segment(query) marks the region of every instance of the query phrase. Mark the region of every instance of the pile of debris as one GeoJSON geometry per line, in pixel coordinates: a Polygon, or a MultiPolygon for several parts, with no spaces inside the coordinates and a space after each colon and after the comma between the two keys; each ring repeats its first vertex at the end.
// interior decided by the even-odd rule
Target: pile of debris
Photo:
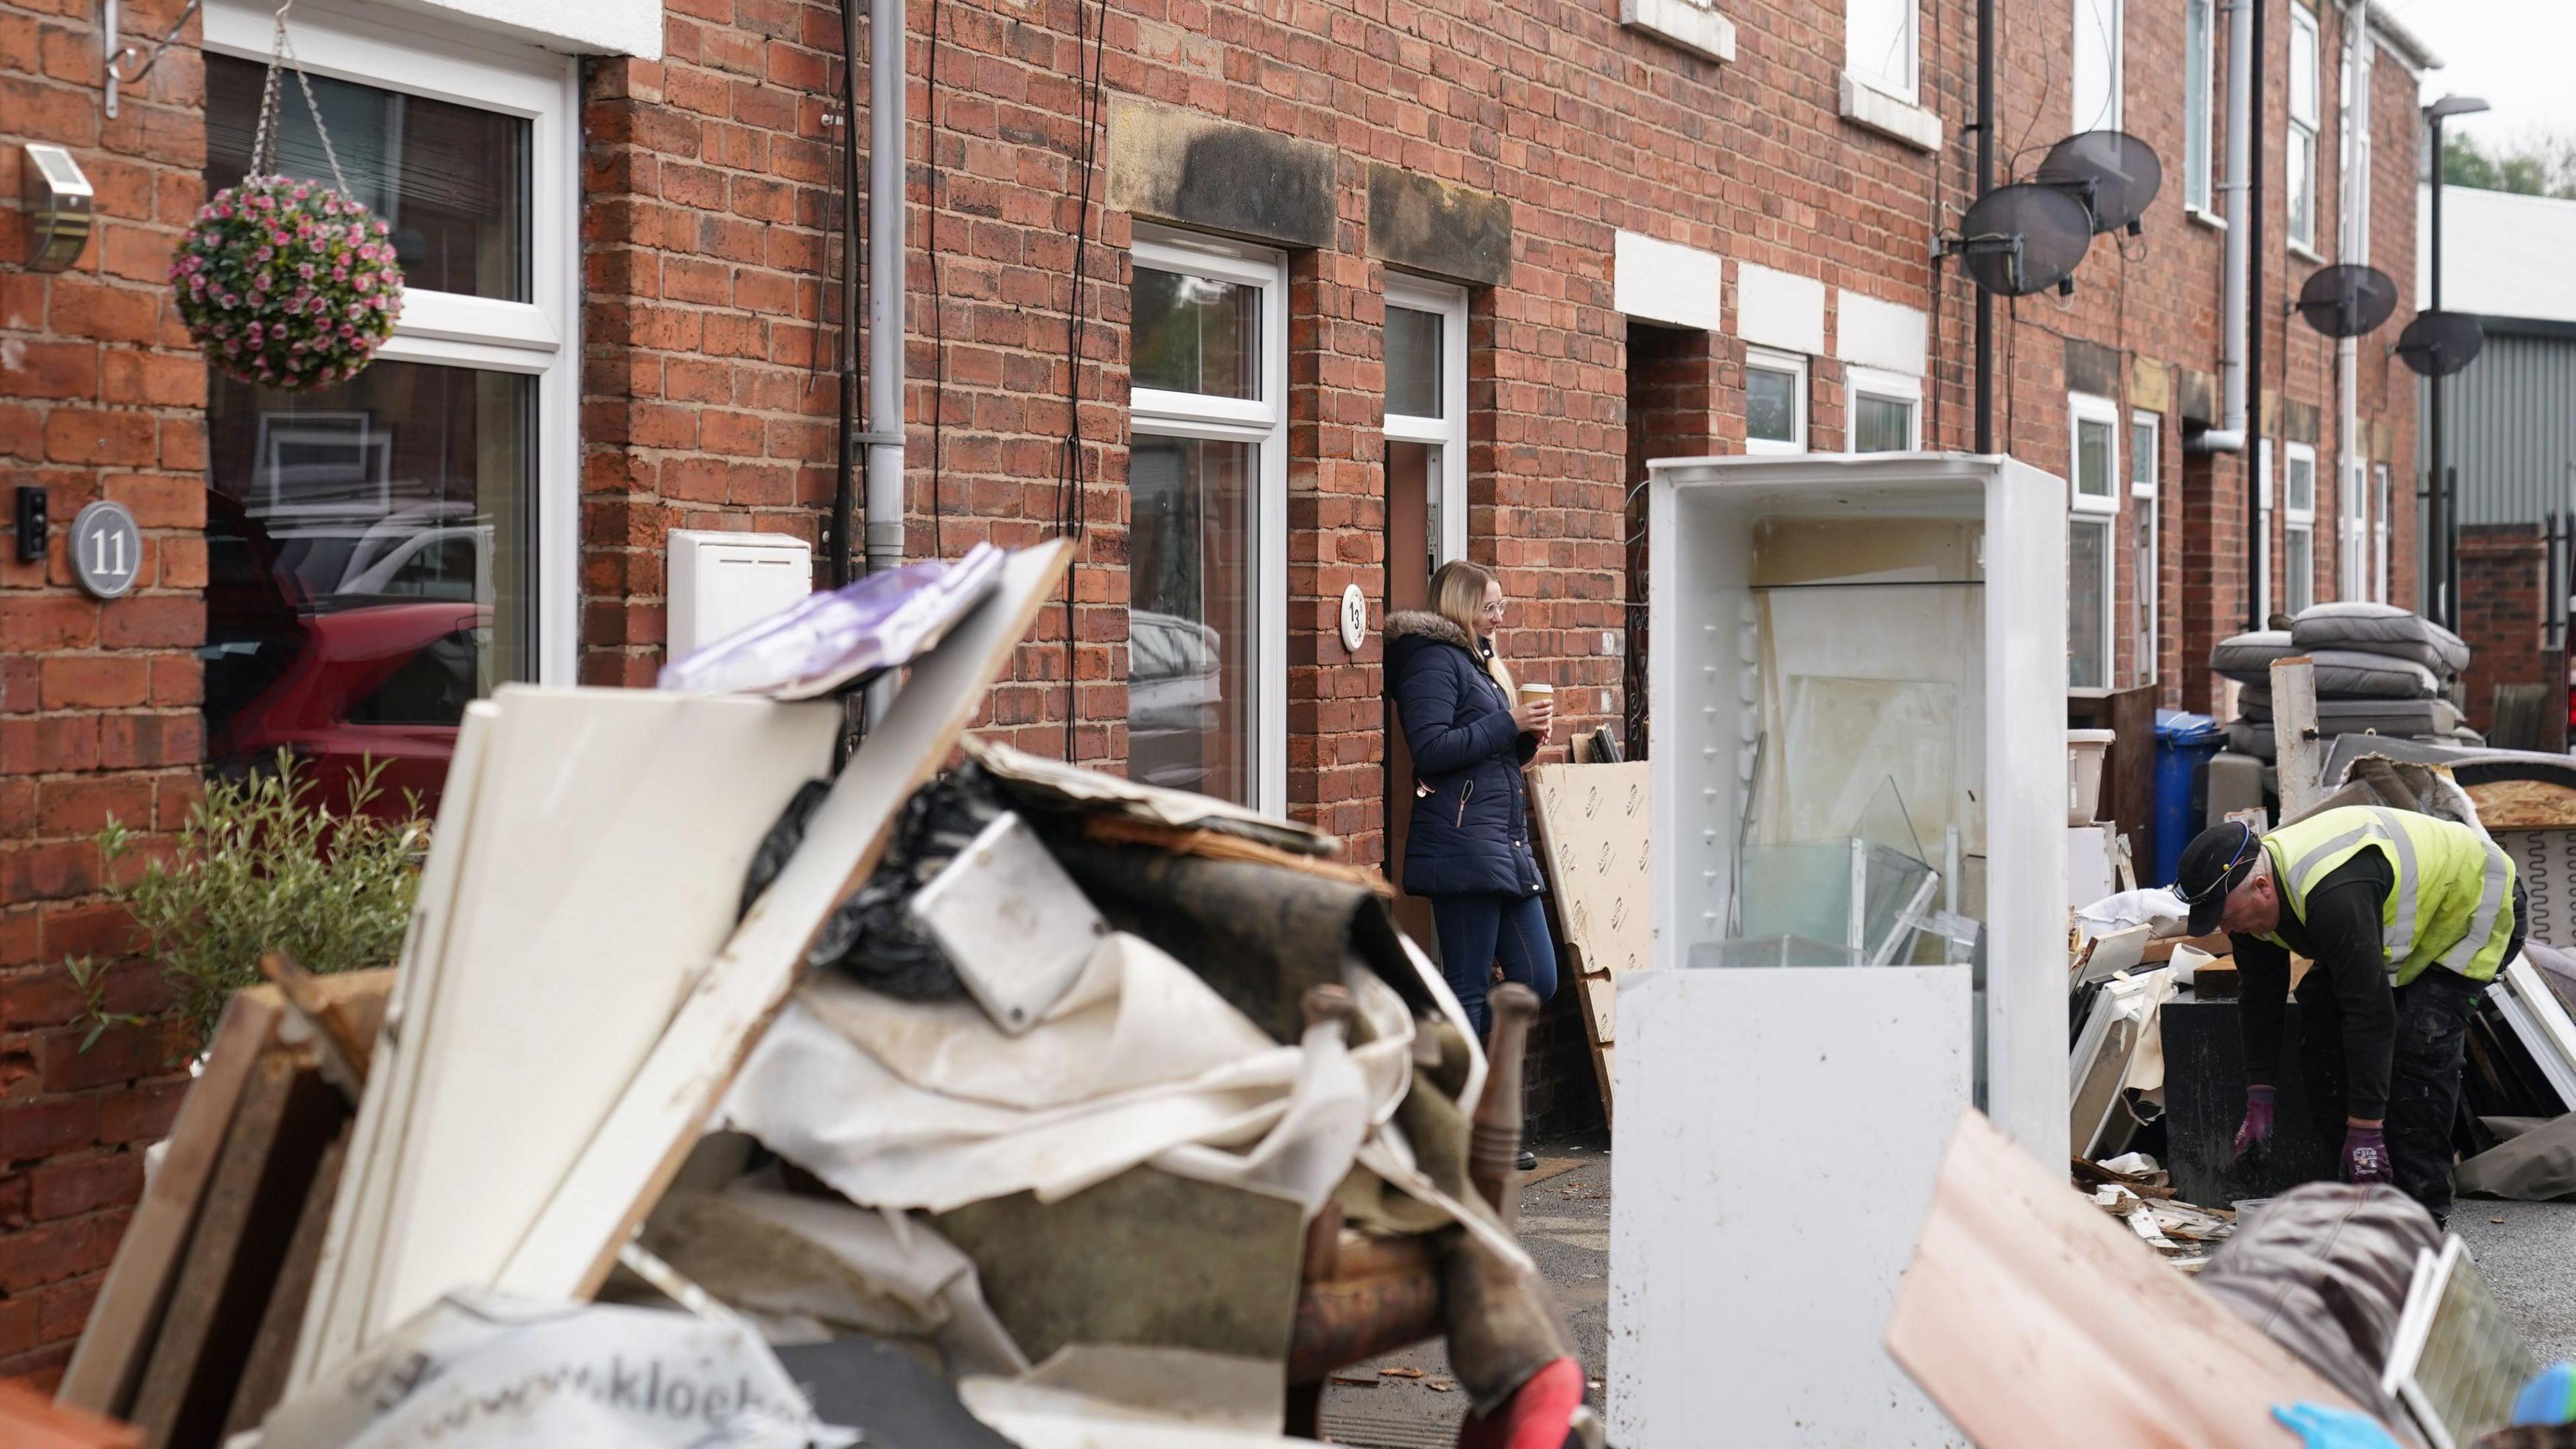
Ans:
{"type": "Polygon", "coordinates": [[[2258,631],[2225,639],[2211,650],[2210,669],[2239,683],[2239,717],[2228,725],[2231,749],[2270,762],[2275,758],[2271,665],[2275,659],[2305,655],[2315,665],[2317,730],[2322,737],[2369,734],[2449,744],[2483,745],[2483,737],[2463,724],[2456,696],[2471,653],[2457,634],[2406,609],[2362,600],[2316,604],[2294,616],[2290,628],[2258,631]]]}
{"type": "Polygon", "coordinates": [[[2075,1184],[2088,1190],[2093,1204],[2122,1222],[2171,1266],[2188,1275],[2196,1275],[2208,1264],[2210,1252],[2234,1234],[2238,1214],[2234,1209],[2207,1209],[2179,1201],[2168,1175],[2151,1156],[2133,1151],[2098,1164],[2078,1158],[2072,1163],[2075,1184]]]}
{"type": "Polygon", "coordinates": [[[1336,861],[1333,840],[1293,823],[1027,756],[962,732],[1065,568],[1062,543],[902,572],[879,596],[814,607],[665,682],[722,680],[731,694],[508,687],[468,711],[399,971],[343,984],[386,1023],[237,999],[117,1265],[63,1397],[186,1449],[256,1428],[266,1449],[324,1449],[482,1417],[534,1441],[563,1444],[1273,1444],[1313,1423],[1330,1371],[1440,1333],[1475,1425],[1592,1425],[1563,1321],[1513,1231],[1520,1042],[1530,1015],[1500,990],[1491,1063],[1436,969],[1390,920],[1381,882],[1336,861]],[[835,774],[841,705],[794,702],[905,665],[911,674],[835,774]],[[279,1075],[317,1105],[288,1150],[257,1095],[221,1085],[279,1075]],[[273,1066],[278,1021],[300,1028],[290,1066],[273,1066]]]}

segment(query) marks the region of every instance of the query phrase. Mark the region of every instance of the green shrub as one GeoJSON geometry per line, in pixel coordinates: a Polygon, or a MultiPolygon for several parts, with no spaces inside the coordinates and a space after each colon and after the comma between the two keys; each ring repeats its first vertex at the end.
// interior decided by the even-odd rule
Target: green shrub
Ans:
{"type": "MultiPolygon", "coordinates": [[[[377,764],[352,781],[344,806],[335,812],[282,750],[275,770],[210,781],[178,834],[172,860],[151,860],[129,885],[111,885],[105,893],[132,913],[148,953],[179,993],[178,1008],[206,1041],[231,994],[260,980],[257,961],[264,951],[281,950],[311,972],[326,973],[394,965],[407,926],[430,834],[414,799],[406,796],[398,824],[364,813],[380,795],[377,764]]],[[[89,1001],[90,1043],[113,1022],[136,1020],[104,1010],[105,972],[85,957],[66,964],[89,1001]]],[[[134,834],[113,817],[97,837],[104,875],[113,881],[136,848],[134,834]]]]}

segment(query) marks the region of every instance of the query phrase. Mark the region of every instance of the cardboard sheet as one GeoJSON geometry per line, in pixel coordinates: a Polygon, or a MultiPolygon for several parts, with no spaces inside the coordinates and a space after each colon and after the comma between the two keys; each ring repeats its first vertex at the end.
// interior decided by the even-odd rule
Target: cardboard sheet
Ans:
{"type": "Polygon", "coordinates": [[[1651,961],[1650,861],[1648,828],[1648,765],[1640,761],[1614,764],[1548,765],[1529,771],[1530,794],[1556,912],[1565,936],[1567,974],[1581,996],[1605,1116],[1614,1111],[1610,1050],[1616,1041],[1616,985],[1622,974],[1645,969],[1651,961]]]}
{"type": "Polygon", "coordinates": [[[1924,1224],[1887,1328],[1886,1348],[1980,1449],[2251,1449],[2294,1449],[2299,1439],[2271,1418],[2272,1406],[2310,1401],[2349,1410],[2350,1401],[2310,1369],[2159,1259],[2144,1243],[2067,1184],[2061,1165],[2044,1165],[2008,1141],[1983,1116],[1969,1112],[1954,1131],[1924,1224]]]}

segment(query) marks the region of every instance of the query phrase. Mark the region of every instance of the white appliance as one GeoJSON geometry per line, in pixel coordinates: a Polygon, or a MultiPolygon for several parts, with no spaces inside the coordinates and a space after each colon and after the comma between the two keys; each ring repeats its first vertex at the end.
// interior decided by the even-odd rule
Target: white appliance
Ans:
{"type": "Polygon", "coordinates": [[[1908,453],[1659,460],[1650,464],[1650,720],[1654,968],[1621,981],[1610,1310],[1612,1441],[1639,1449],[1707,1443],[1932,1446],[1963,1442],[1881,1347],[1896,1282],[1928,1205],[1941,1145],[1972,1100],[2041,1161],[2065,1161],[2068,1125],[2066,974],[2066,490],[2062,480],[2008,458],[1908,453]],[[1910,927],[1932,911],[1981,923],[1983,976],[1962,950],[1910,927]]]}
{"type": "Polygon", "coordinates": [[[676,661],[713,642],[793,605],[814,591],[813,550],[807,540],[787,535],[711,531],[671,530],[666,553],[668,660],[676,661]]]}

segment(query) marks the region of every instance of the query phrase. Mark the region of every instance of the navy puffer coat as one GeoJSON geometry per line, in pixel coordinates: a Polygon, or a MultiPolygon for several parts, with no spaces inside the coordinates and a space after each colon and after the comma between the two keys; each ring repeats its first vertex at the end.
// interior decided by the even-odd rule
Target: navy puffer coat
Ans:
{"type": "Polygon", "coordinates": [[[1400,884],[1413,895],[1496,893],[1524,898],[1541,893],[1544,884],[1532,849],[1522,768],[1538,751],[1537,737],[1522,733],[1511,716],[1512,702],[1487,671],[1480,651],[1464,630],[1437,612],[1407,611],[1391,615],[1385,627],[1388,691],[1411,751],[1418,784],[1431,788],[1414,799],[1400,884]]]}

